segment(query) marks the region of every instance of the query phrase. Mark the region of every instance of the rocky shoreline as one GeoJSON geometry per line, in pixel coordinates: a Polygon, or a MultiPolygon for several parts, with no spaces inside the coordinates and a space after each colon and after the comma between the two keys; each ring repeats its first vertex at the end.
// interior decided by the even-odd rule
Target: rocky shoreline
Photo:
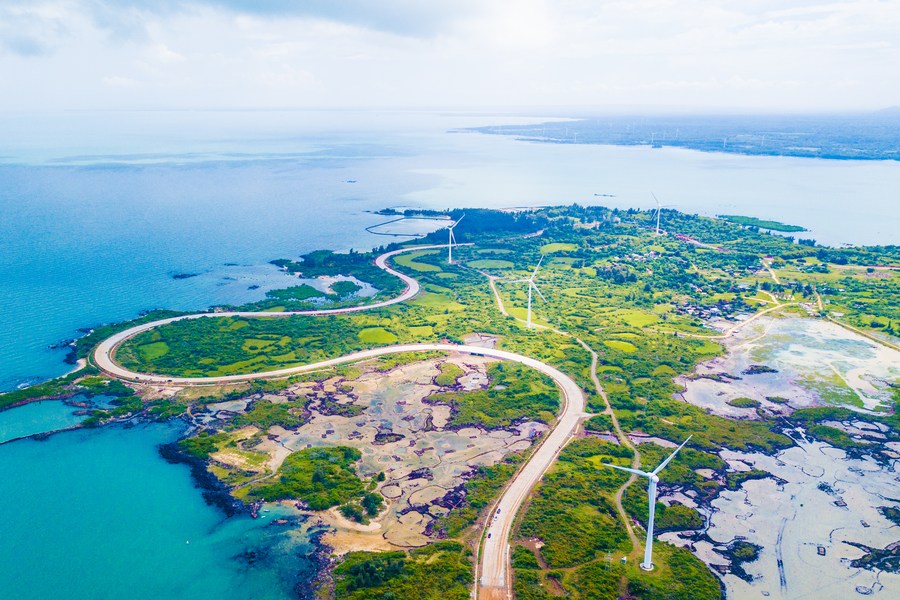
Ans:
{"type": "Polygon", "coordinates": [[[242,502],[234,498],[229,487],[221,481],[207,469],[207,461],[192,456],[182,451],[177,442],[159,446],[159,455],[170,464],[185,464],[190,468],[191,474],[196,486],[200,489],[203,497],[207,504],[220,508],[227,517],[242,513],[250,513],[249,508],[242,502]]]}

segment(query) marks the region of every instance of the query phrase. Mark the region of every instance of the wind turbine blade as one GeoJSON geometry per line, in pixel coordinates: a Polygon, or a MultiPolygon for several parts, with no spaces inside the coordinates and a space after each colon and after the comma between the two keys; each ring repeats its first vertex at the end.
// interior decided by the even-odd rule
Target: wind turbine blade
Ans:
{"type": "Polygon", "coordinates": [[[541,256],[538,263],[531,276],[531,277],[528,279],[533,280],[536,275],[544,257],[544,255],[541,255],[541,256]]]}
{"type": "Polygon", "coordinates": [[[660,205],[660,203],[659,201],[653,192],[651,190],[651,195],[659,208],[660,205]]]}
{"type": "Polygon", "coordinates": [[[465,212],[459,219],[455,221],[451,228],[455,227],[456,226],[464,219],[465,215],[465,212]]]}
{"type": "Polygon", "coordinates": [[[643,471],[636,469],[609,464],[605,463],[600,463],[605,466],[609,467],[634,474],[641,476],[647,477],[650,475],[643,471]]]}
{"type": "Polygon", "coordinates": [[[542,300],[546,302],[546,299],[537,286],[532,280],[529,280],[530,285],[531,285],[536,293],[540,296],[542,300]]]}
{"type": "Polygon", "coordinates": [[[505,283],[527,283],[531,281],[528,279],[522,279],[520,280],[508,280],[502,281],[505,283]]]}
{"type": "Polygon", "coordinates": [[[691,438],[693,436],[691,435],[662,462],[652,473],[654,475],[658,474],[662,470],[672,461],[675,456],[684,446],[691,438]]]}

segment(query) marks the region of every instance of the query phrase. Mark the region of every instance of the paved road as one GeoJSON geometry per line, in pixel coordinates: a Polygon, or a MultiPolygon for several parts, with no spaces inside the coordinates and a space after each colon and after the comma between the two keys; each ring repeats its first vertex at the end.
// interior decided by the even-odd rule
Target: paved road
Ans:
{"type": "MultiPolygon", "coordinates": [[[[581,419],[585,417],[585,397],[580,387],[569,377],[553,367],[520,355],[505,353],[502,358],[516,361],[536,369],[552,377],[563,392],[563,408],[556,425],[530,459],[507,488],[497,505],[488,527],[481,554],[479,583],[484,598],[508,597],[511,590],[509,567],[509,536],[517,512],[526,498],[556,458],[575,431],[581,419]]],[[[493,356],[502,351],[493,349],[485,355],[493,356]]]]}
{"type": "MultiPolygon", "coordinates": [[[[93,361],[96,366],[110,375],[136,381],[150,381],[154,378],[131,372],[119,366],[114,360],[115,349],[124,341],[142,332],[177,321],[191,319],[224,317],[273,318],[293,316],[319,316],[350,313],[380,308],[411,299],[420,291],[419,283],[414,279],[388,266],[386,261],[397,254],[420,250],[443,249],[446,245],[430,245],[405,248],[380,255],[375,261],[376,266],[401,279],[407,286],[406,290],[397,297],[377,303],[336,309],[276,312],[217,312],[186,315],[145,323],[115,334],[98,345],[93,354],[93,361]]],[[[236,379],[238,380],[258,378],[258,375],[236,379]]],[[[206,379],[206,383],[212,383],[212,379],[206,379]]],[[[162,378],[163,382],[169,378],[162,378]]]]}
{"type": "Polygon", "coordinates": [[[496,519],[492,516],[481,554],[478,587],[483,598],[506,598],[511,596],[511,581],[509,567],[509,536],[517,512],[528,495],[557,457],[584,417],[586,398],[577,383],[556,368],[529,357],[498,349],[475,346],[433,343],[397,345],[366,350],[316,363],[258,373],[211,377],[172,377],[134,372],[119,365],[114,360],[115,350],[121,343],[137,334],[178,320],[217,317],[271,318],[298,315],[316,316],[369,310],[403,301],[413,297],[419,290],[419,285],[414,279],[387,267],[385,260],[398,253],[424,249],[443,248],[443,246],[418,246],[380,255],[376,261],[377,265],[402,279],[408,286],[406,292],[393,299],[375,304],[341,309],[294,312],[227,312],[187,315],[143,324],[118,333],[99,344],[93,355],[93,361],[104,372],[121,379],[145,383],[180,385],[207,385],[286,376],[397,353],[435,351],[464,353],[514,361],[540,371],[553,379],[563,393],[563,408],[555,426],[508,486],[496,506],[496,519]]]}

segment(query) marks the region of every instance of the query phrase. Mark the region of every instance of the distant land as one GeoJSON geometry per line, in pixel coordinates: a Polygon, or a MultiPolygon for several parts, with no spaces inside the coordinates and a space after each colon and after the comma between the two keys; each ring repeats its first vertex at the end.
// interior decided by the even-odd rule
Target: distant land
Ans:
{"type": "Polygon", "coordinates": [[[900,160],[900,108],[895,107],[875,112],[825,115],[735,115],[603,116],[525,125],[488,126],[467,129],[488,134],[515,136],[527,140],[540,142],[621,145],[650,145],[654,147],[676,147],[707,152],[720,152],[750,155],[783,156],[844,160],[900,160]]]}
{"type": "Polygon", "coordinates": [[[756,227],[782,232],[800,232],[807,231],[804,227],[795,225],[787,224],[778,221],[761,219],[756,217],[735,215],[717,215],[721,218],[740,225],[756,227]]]}

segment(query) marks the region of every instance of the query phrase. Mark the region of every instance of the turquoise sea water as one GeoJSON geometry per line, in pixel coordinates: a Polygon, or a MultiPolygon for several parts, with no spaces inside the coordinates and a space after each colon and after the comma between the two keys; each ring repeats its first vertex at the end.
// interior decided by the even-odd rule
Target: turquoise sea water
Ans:
{"type": "Polygon", "coordinates": [[[48,400],[49,401],[34,402],[12,410],[0,412],[0,444],[23,437],[43,432],[64,429],[78,424],[85,417],[74,414],[78,409],[67,405],[60,401],[48,400]]]}
{"type": "MultiPolygon", "coordinates": [[[[54,343],[77,336],[79,328],[128,319],[149,308],[195,309],[254,300],[289,280],[266,262],[316,249],[369,248],[396,240],[366,233],[364,228],[385,220],[369,212],[388,206],[518,206],[577,202],[651,208],[650,191],[687,212],[747,214],[801,224],[815,230],[808,235],[827,242],[896,243],[900,217],[892,195],[900,181],[900,164],[839,162],[704,154],[681,150],[528,143],[472,133],[446,133],[450,128],[546,119],[412,113],[293,112],[0,115],[0,391],[69,371],[54,343]]],[[[178,428],[157,425],[61,433],[43,442],[22,440],[0,445],[0,493],[7,502],[0,514],[0,598],[286,598],[311,575],[305,534],[290,540],[282,531],[243,517],[228,519],[204,502],[185,467],[162,461],[156,446],[178,436],[178,428]]],[[[59,403],[43,403],[0,413],[0,433],[11,437],[67,426],[78,419],[59,403]]]]}
{"type": "Polygon", "coordinates": [[[309,558],[312,547],[303,539],[289,535],[286,528],[272,523],[278,513],[274,511],[257,521],[245,516],[225,519],[218,510],[207,505],[195,489],[187,467],[161,461],[156,446],[178,437],[179,428],[160,424],[66,432],[43,441],[21,440],[0,447],[0,494],[5,500],[0,516],[0,594],[5,600],[49,598],[84,599],[205,599],[230,600],[290,598],[293,586],[309,578],[313,568],[309,558]]]}

